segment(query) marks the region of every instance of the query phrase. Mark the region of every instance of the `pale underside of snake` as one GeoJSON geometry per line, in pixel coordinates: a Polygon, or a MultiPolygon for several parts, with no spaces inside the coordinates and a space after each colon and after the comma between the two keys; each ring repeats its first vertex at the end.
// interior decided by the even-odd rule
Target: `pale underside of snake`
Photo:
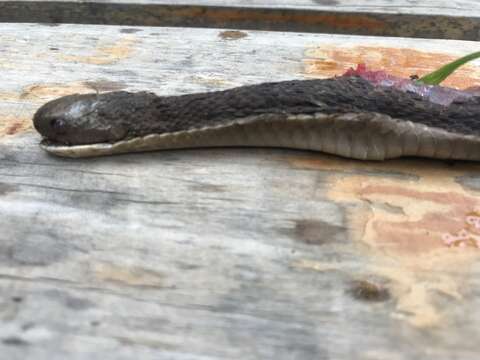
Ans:
{"type": "Polygon", "coordinates": [[[44,138],[40,145],[50,153],[68,157],[86,157],[167,149],[250,146],[255,147],[277,147],[318,151],[363,160],[381,160],[406,156],[466,160],[480,160],[480,97],[457,90],[439,87],[417,87],[409,80],[404,80],[402,87],[376,83],[358,76],[341,76],[328,79],[298,80],[243,86],[227,90],[176,96],[160,96],[146,92],[133,93],[125,92],[65,96],[43,105],[34,116],[34,126],[44,138]]]}

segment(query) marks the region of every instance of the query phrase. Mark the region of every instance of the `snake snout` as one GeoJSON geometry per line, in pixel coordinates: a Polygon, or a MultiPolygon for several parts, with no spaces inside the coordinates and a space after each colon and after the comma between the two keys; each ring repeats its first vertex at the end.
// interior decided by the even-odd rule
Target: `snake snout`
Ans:
{"type": "Polygon", "coordinates": [[[43,105],[35,114],[33,119],[34,127],[44,138],[53,143],[66,144],[86,144],[115,141],[125,136],[126,131],[120,123],[111,122],[106,119],[102,119],[101,115],[102,99],[95,94],[77,95],[64,96],[43,105]]]}

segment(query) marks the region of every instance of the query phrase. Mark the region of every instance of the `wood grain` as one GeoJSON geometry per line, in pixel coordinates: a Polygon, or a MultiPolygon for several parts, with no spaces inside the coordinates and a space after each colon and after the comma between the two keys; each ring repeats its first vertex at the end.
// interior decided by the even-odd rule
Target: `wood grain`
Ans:
{"type": "Polygon", "coordinates": [[[100,24],[150,26],[166,26],[214,28],[236,28],[240,29],[370,35],[471,40],[480,40],[480,2],[469,0],[445,1],[428,0],[424,1],[393,0],[363,0],[354,2],[346,0],[302,0],[298,1],[244,0],[239,1],[211,0],[202,1],[194,0],[171,1],[167,0],[43,0],[13,0],[0,2],[0,22],[61,23],[100,24]]]}
{"type": "MultiPolygon", "coordinates": [[[[437,65],[435,53],[450,58],[476,50],[477,42],[441,41],[245,31],[241,36],[221,36],[224,30],[62,25],[56,27],[6,23],[0,26],[0,67],[2,74],[0,97],[0,272],[0,352],[5,359],[131,359],[410,359],[415,358],[476,359],[480,348],[479,250],[475,241],[479,231],[474,220],[480,218],[480,165],[408,159],[381,163],[351,161],[309,152],[259,149],[228,149],[172,151],[83,160],[69,160],[49,156],[38,147],[39,137],[30,127],[31,114],[43,102],[68,93],[119,90],[150,90],[165,95],[219,89],[265,81],[338,75],[358,61],[393,71],[425,71],[437,65]],[[402,60],[413,51],[424,53],[422,66],[402,60]],[[444,239],[467,233],[468,239],[449,248],[444,239]]],[[[478,81],[479,62],[453,77],[450,85],[462,87],[478,81]]]]}

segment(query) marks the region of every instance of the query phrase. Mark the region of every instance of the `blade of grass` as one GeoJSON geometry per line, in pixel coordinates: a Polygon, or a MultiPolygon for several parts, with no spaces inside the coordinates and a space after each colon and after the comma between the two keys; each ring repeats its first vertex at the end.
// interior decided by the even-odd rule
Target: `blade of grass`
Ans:
{"type": "Polygon", "coordinates": [[[458,68],[468,62],[475,59],[480,58],[480,51],[478,52],[472,53],[443,66],[435,71],[428,74],[419,79],[418,82],[429,85],[438,85],[454,72],[458,68]]]}

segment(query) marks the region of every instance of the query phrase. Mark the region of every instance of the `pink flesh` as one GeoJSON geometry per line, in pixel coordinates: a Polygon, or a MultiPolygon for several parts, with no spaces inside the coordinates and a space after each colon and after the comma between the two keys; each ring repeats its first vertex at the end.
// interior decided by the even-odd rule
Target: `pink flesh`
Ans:
{"type": "Polygon", "coordinates": [[[343,76],[359,76],[376,86],[393,87],[404,92],[413,92],[425,98],[431,102],[447,106],[455,100],[460,99],[466,99],[471,97],[480,95],[480,91],[478,87],[462,90],[441,86],[417,84],[415,80],[402,78],[391,75],[382,70],[378,71],[374,71],[368,70],[365,64],[358,64],[356,69],[351,68],[344,73],[343,76]]]}

